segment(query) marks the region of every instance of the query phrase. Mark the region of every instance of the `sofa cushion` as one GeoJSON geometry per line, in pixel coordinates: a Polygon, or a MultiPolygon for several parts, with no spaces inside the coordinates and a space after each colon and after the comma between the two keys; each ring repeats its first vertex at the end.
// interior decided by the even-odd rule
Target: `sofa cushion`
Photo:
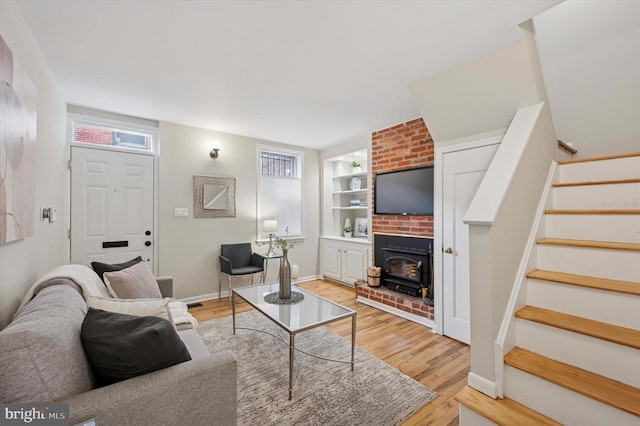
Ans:
{"type": "Polygon", "coordinates": [[[25,305],[13,322],[0,332],[0,400],[4,403],[48,402],[61,399],[93,389],[93,376],[80,339],[80,330],[86,311],[86,304],[78,291],[68,285],[57,285],[43,288],[34,299],[25,305]]]}
{"type": "Polygon", "coordinates": [[[168,367],[182,362],[191,360],[190,354],[171,323],[161,318],[150,316],[141,317],[111,312],[89,308],[81,329],[82,344],[102,386],[141,375],[168,367]]]}
{"type": "Polygon", "coordinates": [[[158,285],[149,267],[145,262],[141,262],[120,271],[104,272],[104,280],[111,295],[116,298],[124,299],[147,298],[163,298],[158,285]]]}
{"type": "Polygon", "coordinates": [[[110,264],[99,262],[91,262],[91,266],[100,278],[104,282],[103,274],[106,272],[110,272],[122,270],[134,265],[142,261],[142,257],[138,255],[138,257],[122,263],[114,264],[110,264]]]}
{"type": "Polygon", "coordinates": [[[138,316],[154,316],[166,319],[173,324],[173,318],[168,304],[171,302],[171,298],[155,299],[111,299],[89,296],[86,301],[88,307],[113,312],[138,316]]]}

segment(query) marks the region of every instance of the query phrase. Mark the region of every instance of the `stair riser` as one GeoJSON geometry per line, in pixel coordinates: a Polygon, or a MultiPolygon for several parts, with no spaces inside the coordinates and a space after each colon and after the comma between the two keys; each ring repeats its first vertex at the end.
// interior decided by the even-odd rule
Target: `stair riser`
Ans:
{"type": "Polygon", "coordinates": [[[510,366],[505,366],[505,395],[557,421],[567,425],[594,426],[610,425],[621,426],[638,426],[638,418],[628,413],[541,379],[510,366]]]}
{"type": "Polygon", "coordinates": [[[573,182],[586,182],[613,180],[638,178],[640,175],[640,156],[631,157],[608,160],[593,162],[586,162],[570,164],[564,164],[559,166],[559,174],[560,182],[566,183],[573,182]]]}
{"type": "Polygon", "coordinates": [[[640,297],[632,295],[577,286],[532,279],[528,279],[526,285],[527,305],[538,307],[554,311],[629,328],[640,330],[640,297]]]}
{"type": "Polygon", "coordinates": [[[640,282],[640,252],[617,250],[598,249],[547,245],[538,244],[536,249],[537,259],[537,269],[541,269],[595,277],[636,282],[640,282]]]}
{"type": "Polygon", "coordinates": [[[552,195],[554,209],[629,209],[633,210],[640,209],[640,183],[628,183],[624,184],[612,184],[562,187],[553,188],[552,195]]]}
{"type": "Polygon", "coordinates": [[[545,236],[552,238],[575,239],[632,243],[640,243],[640,215],[597,215],[549,214],[545,216],[545,236]]]}
{"type": "Polygon", "coordinates": [[[481,415],[459,403],[459,424],[463,425],[484,426],[496,426],[496,423],[495,423],[481,415]]]}
{"type": "Polygon", "coordinates": [[[516,322],[516,345],[536,353],[589,371],[635,387],[640,387],[640,369],[628,367],[636,364],[640,354],[639,350],[550,326],[518,318],[516,322]]]}

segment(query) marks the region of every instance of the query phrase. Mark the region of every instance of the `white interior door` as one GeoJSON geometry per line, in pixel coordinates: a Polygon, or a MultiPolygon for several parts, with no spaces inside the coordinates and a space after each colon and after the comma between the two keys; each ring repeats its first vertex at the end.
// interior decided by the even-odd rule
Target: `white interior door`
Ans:
{"type": "Polygon", "coordinates": [[[141,154],[80,147],[73,146],[71,153],[72,160],[71,173],[71,262],[87,262],[96,261],[108,263],[119,263],[141,255],[150,267],[154,271],[154,254],[153,243],[155,239],[154,220],[154,156],[141,154]]]}
{"type": "Polygon", "coordinates": [[[496,151],[498,144],[493,144],[470,149],[454,151],[443,154],[442,169],[442,239],[443,318],[443,334],[468,344],[470,340],[469,238],[468,225],[463,223],[463,219],[476,192],[496,151]]]}

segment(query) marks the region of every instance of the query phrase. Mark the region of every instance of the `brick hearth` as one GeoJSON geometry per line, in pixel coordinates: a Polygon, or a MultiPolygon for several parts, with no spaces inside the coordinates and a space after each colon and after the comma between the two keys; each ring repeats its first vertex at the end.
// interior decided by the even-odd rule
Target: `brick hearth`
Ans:
{"type": "Polygon", "coordinates": [[[412,314],[426,318],[433,321],[434,319],[434,313],[433,306],[426,305],[420,297],[415,297],[390,290],[383,286],[377,287],[370,287],[365,281],[359,281],[355,283],[358,297],[369,299],[412,314]]]}

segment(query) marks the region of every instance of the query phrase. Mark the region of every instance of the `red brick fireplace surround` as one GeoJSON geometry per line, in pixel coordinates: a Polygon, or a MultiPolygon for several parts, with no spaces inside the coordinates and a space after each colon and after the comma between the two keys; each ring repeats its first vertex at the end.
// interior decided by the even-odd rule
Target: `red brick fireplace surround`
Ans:
{"type": "MultiPolygon", "coordinates": [[[[403,170],[434,165],[434,144],[429,132],[422,118],[418,118],[389,128],[377,131],[372,134],[372,151],[371,162],[372,180],[379,173],[403,170]]],[[[368,299],[430,320],[434,319],[433,307],[426,305],[420,297],[414,297],[390,290],[382,286],[378,287],[370,287],[365,283],[356,284],[358,297],[368,299]]],[[[407,236],[426,237],[433,237],[433,216],[374,215],[372,211],[372,223],[371,230],[373,234],[378,233],[407,236]]],[[[375,179],[370,186],[374,187],[375,179]]]]}
{"type": "MultiPolygon", "coordinates": [[[[372,153],[371,164],[372,178],[371,187],[373,188],[375,182],[374,178],[377,173],[383,173],[434,165],[434,144],[429,132],[422,118],[413,120],[387,129],[377,131],[372,134],[372,153]]],[[[372,232],[395,234],[407,236],[411,235],[420,236],[433,236],[433,216],[412,216],[378,215],[372,214],[372,232]]]]}

